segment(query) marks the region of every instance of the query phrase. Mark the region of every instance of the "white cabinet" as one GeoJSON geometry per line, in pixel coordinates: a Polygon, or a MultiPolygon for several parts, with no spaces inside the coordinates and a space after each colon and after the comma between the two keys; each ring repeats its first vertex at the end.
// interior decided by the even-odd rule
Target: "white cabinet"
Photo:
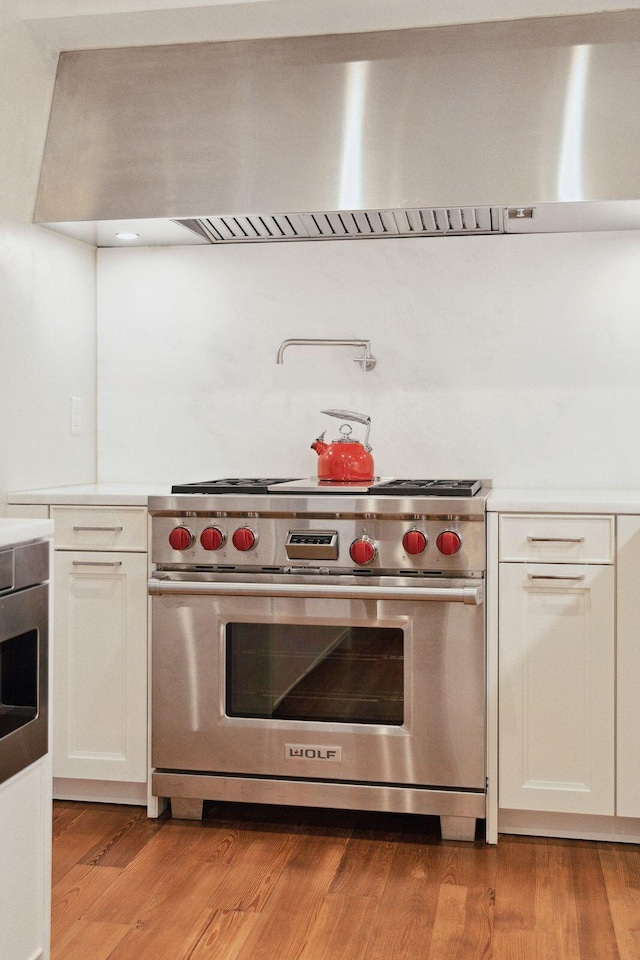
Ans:
{"type": "Polygon", "coordinates": [[[51,775],[49,758],[45,757],[21,771],[0,787],[0,849],[2,853],[2,865],[0,871],[0,959],[8,960],[46,960],[49,956],[49,943],[51,891],[51,775]]]}
{"type": "Polygon", "coordinates": [[[617,741],[618,753],[617,776],[617,814],[621,817],[640,818],[640,576],[640,516],[619,516],[617,520],[618,531],[617,584],[617,636],[618,658],[617,681],[617,741]]]}
{"type": "Polygon", "coordinates": [[[510,561],[540,563],[592,563],[608,564],[613,562],[615,553],[615,530],[612,516],[575,516],[557,515],[541,516],[521,515],[517,516],[503,515],[499,521],[499,561],[510,561]]]}
{"type": "Polygon", "coordinates": [[[614,815],[615,751],[614,659],[615,655],[613,543],[614,533],[612,517],[506,517],[500,517],[499,606],[499,806],[506,809],[608,815],[614,815]],[[533,557],[555,562],[531,562],[533,557]],[[578,552],[581,563],[574,562],[578,552]]]}
{"type": "Polygon", "coordinates": [[[146,610],[147,558],[142,554],[55,551],[55,626],[57,639],[55,665],[56,684],[54,702],[54,777],[139,781],[146,780],[146,610]]]}
{"type": "Polygon", "coordinates": [[[54,672],[54,727],[53,750],[54,795],[60,797],[146,802],[147,760],[147,511],[137,507],[53,507],[50,514],[55,523],[55,592],[54,609],[56,640],[54,672]],[[109,790],[109,784],[137,784],[138,791],[109,790]]]}
{"type": "Polygon", "coordinates": [[[147,551],[147,510],[135,507],[51,506],[51,517],[55,522],[55,550],[66,550],[121,551],[144,553],[147,551]]]}

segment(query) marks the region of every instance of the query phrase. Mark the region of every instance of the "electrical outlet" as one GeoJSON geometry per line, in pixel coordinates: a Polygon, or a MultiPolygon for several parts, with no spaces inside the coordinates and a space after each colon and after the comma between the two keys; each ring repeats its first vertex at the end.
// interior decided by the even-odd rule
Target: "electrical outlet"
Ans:
{"type": "Polygon", "coordinates": [[[70,431],[72,435],[77,435],[81,433],[82,425],[82,399],[78,397],[71,397],[70,431]]]}

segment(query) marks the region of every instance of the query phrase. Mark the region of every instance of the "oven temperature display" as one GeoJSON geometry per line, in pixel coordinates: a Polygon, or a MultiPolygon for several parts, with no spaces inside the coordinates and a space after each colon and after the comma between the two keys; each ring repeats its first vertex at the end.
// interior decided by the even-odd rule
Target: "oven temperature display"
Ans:
{"type": "Polygon", "coordinates": [[[338,559],[339,548],[337,531],[290,531],[287,536],[286,543],[286,551],[288,559],[331,560],[338,559]]]}

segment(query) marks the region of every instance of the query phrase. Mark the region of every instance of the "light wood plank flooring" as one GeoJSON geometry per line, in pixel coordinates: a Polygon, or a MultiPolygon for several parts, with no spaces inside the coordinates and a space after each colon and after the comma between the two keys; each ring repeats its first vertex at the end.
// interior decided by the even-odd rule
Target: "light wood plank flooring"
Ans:
{"type": "Polygon", "coordinates": [[[640,846],[502,836],[498,847],[440,840],[437,819],[392,815],[229,804],[206,804],[203,823],[172,820],[168,815],[149,821],[143,808],[57,801],[54,808],[52,960],[490,960],[640,960],[640,846]]]}

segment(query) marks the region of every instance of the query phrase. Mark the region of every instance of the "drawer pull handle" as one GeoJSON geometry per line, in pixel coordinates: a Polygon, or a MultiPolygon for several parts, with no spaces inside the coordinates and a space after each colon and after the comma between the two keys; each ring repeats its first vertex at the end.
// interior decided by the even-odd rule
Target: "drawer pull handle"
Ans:
{"type": "Polygon", "coordinates": [[[75,560],[71,562],[73,566],[99,566],[118,567],[122,565],[122,561],[79,561],[75,560]]]}
{"type": "Polygon", "coordinates": [[[74,526],[73,529],[75,531],[90,531],[113,532],[121,532],[124,528],[121,526],[74,526]]]}
{"type": "Polygon", "coordinates": [[[529,574],[527,575],[530,580],[565,580],[580,581],[585,579],[585,575],[571,576],[555,575],[529,574]]]}
{"type": "Polygon", "coordinates": [[[534,543],[584,543],[585,537],[572,538],[536,537],[528,536],[527,541],[534,543]]]}

